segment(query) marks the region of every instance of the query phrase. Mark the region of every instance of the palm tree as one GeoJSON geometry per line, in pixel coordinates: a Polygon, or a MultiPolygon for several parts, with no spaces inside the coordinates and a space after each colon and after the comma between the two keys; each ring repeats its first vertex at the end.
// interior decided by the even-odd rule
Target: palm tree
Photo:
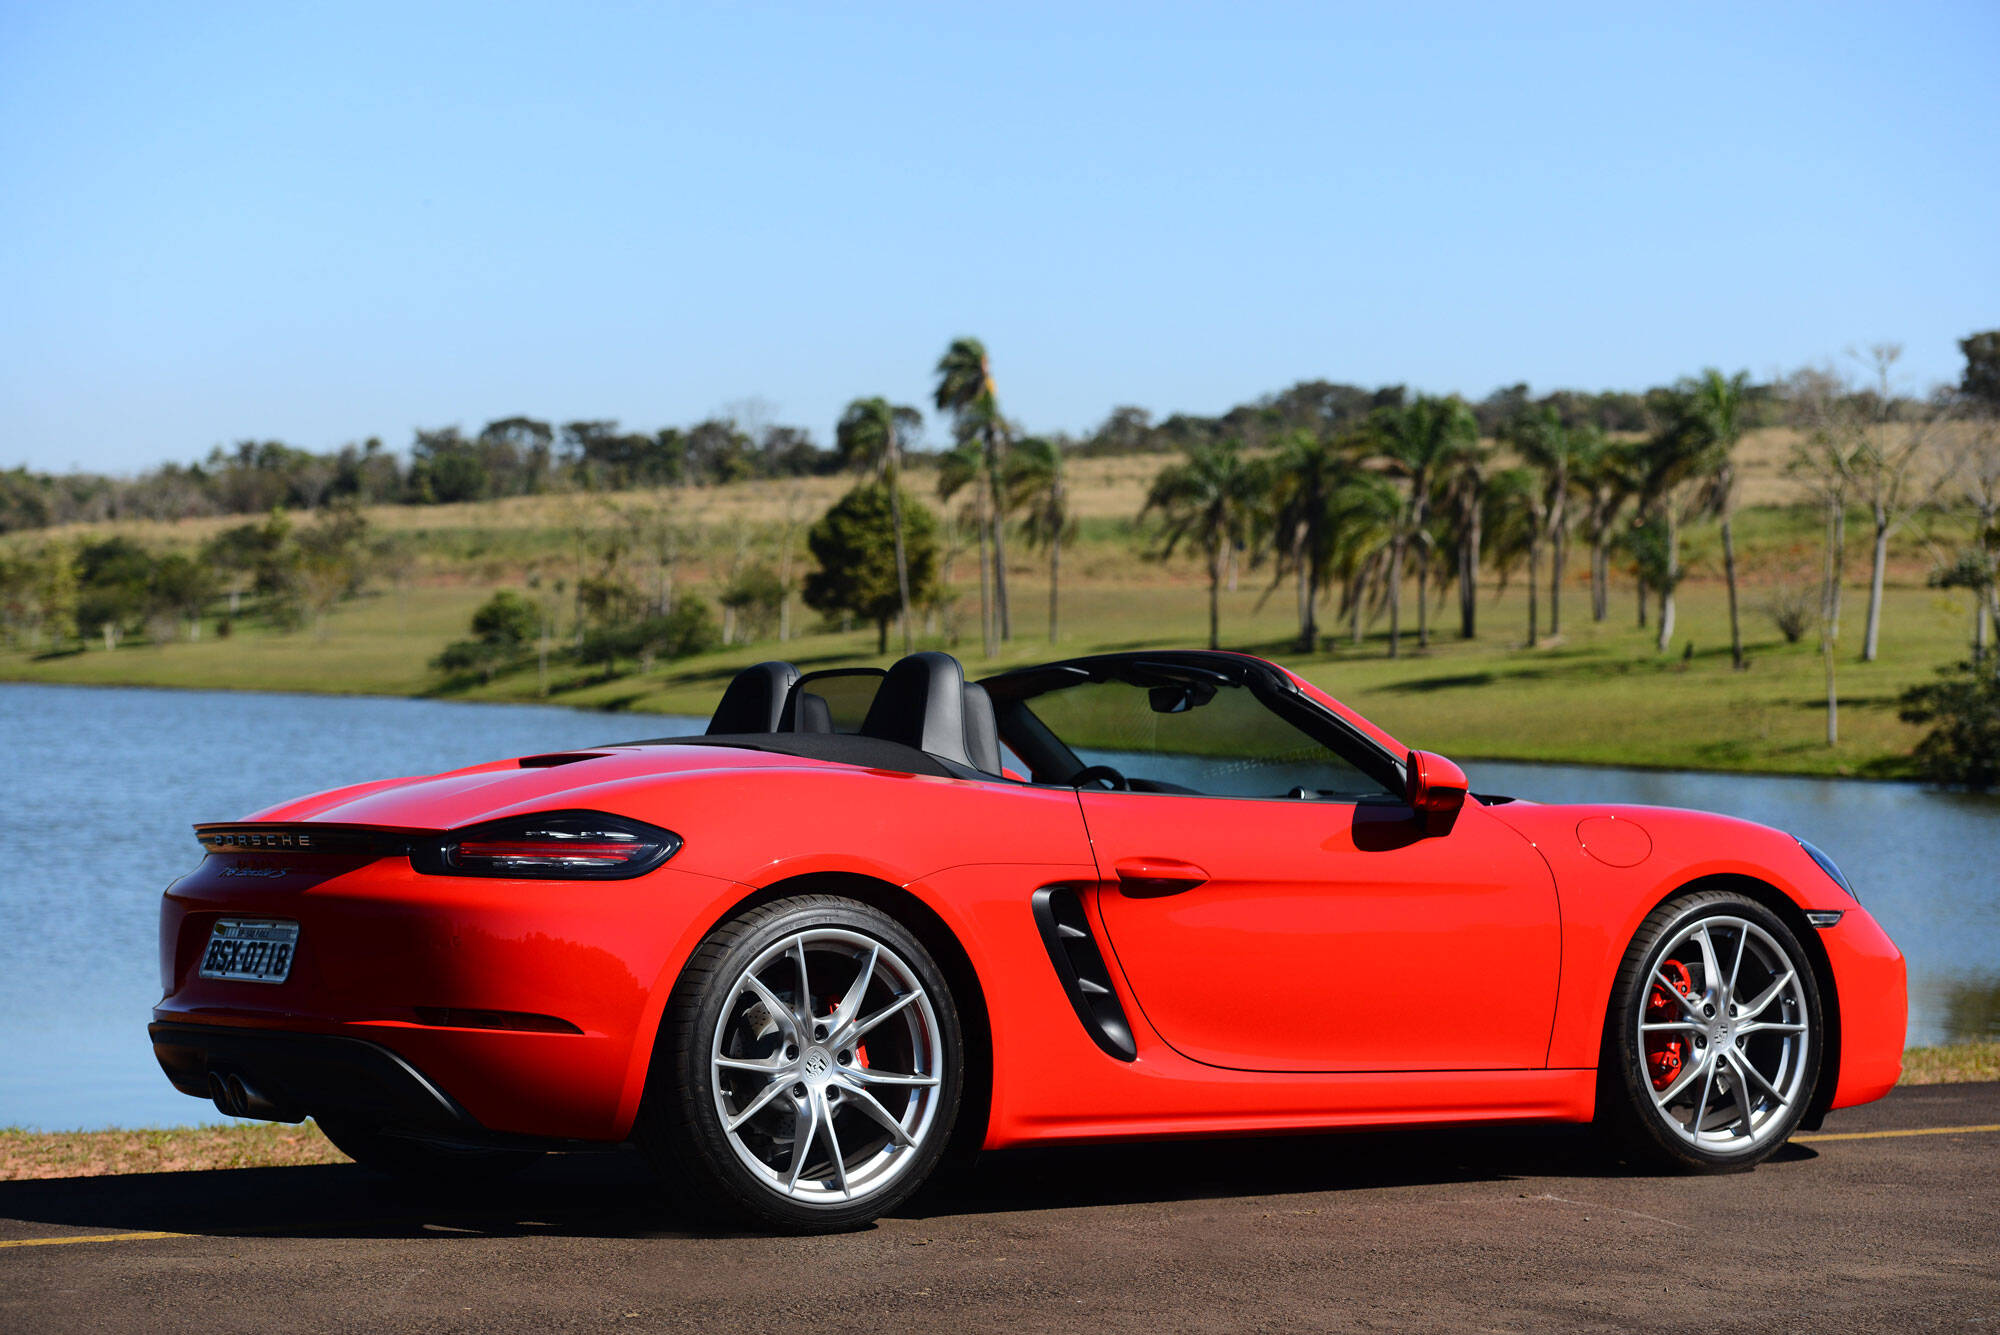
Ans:
{"type": "Polygon", "coordinates": [[[1333,555],[1329,543],[1328,508],[1331,497],[1353,471],[1352,459],[1339,442],[1302,428],[1287,435],[1269,469],[1271,517],[1280,550],[1274,582],[1288,573],[1295,578],[1299,629],[1297,645],[1301,653],[1311,653],[1318,642],[1317,607],[1333,555]]]}
{"type": "Polygon", "coordinates": [[[986,657],[992,658],[998,650],[991,612],[991,573],[989,558],[988,492],[984,483],[983,450],[976,440],[961,440],[950,450],[940,456],[937,490],[941,501],[948,502],[967,487],[973,487],[973,500],[967,508],[978,542],[982,646],[986,657]]]}
{"type": "Polygon", "coordinates": [[[1530,614],[1530,643],[1534,643],[1537,561],[1544,528],[1542,483],[1537,471],[1528,467],[1508,467],[1491,475],[1482,503],[1484,514],[1482,551],[1503,592],[1514,571],[1525,559],[1529,566],[1530,614]]]}
{"type": "Polygon", "coordinates": [[[1065,471],[1065,452],[1060,442],[1032,436],[1016,442],[1008,457],[1006,468],[1006,495],[1011,504],[1023,512],[1023,533],[1031,546],[1045,545],[1049,553],[1049,640],[1053,645],[1059,637],[1059,597],[1062,541],[1075,526],[1068,513],[1065,471]]]}
{"type": "Polygon", "coordinates": [[[1696,414],[1690,394],[1676,390],[1666,425],[1646,441],[1639,452],[1645,477],[1641,485],[1641,519],[1658,525],[1656,558],[1641,563],[1642,571],[1651,564],[1659,591],[1659,613],[1656,646],[1662,652],[1668,647],[1674,628],[1676,605],[1675,590],[1684,573],[1679,562],[1680,525],[1701,510],[1708,494],[1695,495],[1690,484],[1706,481],[1714,475],[1714,444],[1706,426],[1696,414]]]}
{"type": "Polygon", "coordinates": [[[1546,406],[1509,424],[1506,437],[1525,462],[1540,474],[1541,494],[1536,510],[1541,528],[1529,553],[1530,576],[1529,647],[1537,644],[1536,586],[1538,558],[1544,542],[1550,547],[1552,566],[1550,588],[1550,635],[1560,634],[1560,597],[1568,526],[1567,503],[1571,485],[1571,473],[1581,454],[1579,434],[1564,426],[1554,406],[1546,406]]]}
{"type": "Polygon", "coordinates": [[[883,396],[852,400],[836,425],[836,450],[845,466],[872,473],[885,483],[890,500],[904,656],[913,650],[909,583],[900,500],[899,472],[904,441],[921,429],[922,414],[915,408],[890,404],[883,396]]]}
{"type": "Polygon", "coordinates": [[[1328,497],[1327,526],[1330,573],[1341,581],[1343,594],[1341,611],[1349,617],[1351,641],[1358,645],[1363,640],[1362,619],[1370,584],[1378,581],[1387,566],[1387,556],[1394,543],[1403,508],[1402,494],[1391,480],[1376,474],[1357,473],[1349,477],[1328,497]]]}
{"type": "Polygon", "coordinates": [[[1572,469],[1572,477],[1584,497],[1583,526],[1591,544],[1592,619],[1599,623],[1607,619],[1610,549],[1617,535],[1617,521],[1626,502],[1635,494],[1640,484],[1634,452],[1626,443],[1610,441],[1593,428],[1583,434],[1572,469]]]}
{"type": "Polygon", "coordinates": [[[1199,543],[1207,559],[1209,578],[1209,649],[1219,649],[1219,598],[1226,554],[1247,541],[1256,502],[1257,478],[1235,439],[1218,443],[1188,445],[1182,462],[1167,466],[1156,476],[1140,516],[1159,511],[1166,523],[1161,557],[1169,556],[1184,539],[1199,543]]]}
{"type": "Polygon", "coordinates": [[[1733,454],[1742,437],[1749,384],[1747,371],[1726,378],[1712,366],[1687,387],[1692,413],[1701,424],[1710,442],[1711,503],[1719,512],[1730,621],[1732,664],[1736,671],[1745,667],[1739,618],[1736,562],[1733,542],[1732,525],[1735,480],[1733,454]]]}
{"type": "Polygon", "coordinates": [[[1455,576],[1459,598],[1462,640],[1476,637],[1478,574],[1482,541],[1483,501],[1491,458],[1487,449],[1476,445],[1462,452],[1441,485],[1441,499],[1449,517],[1455,550],[1455,576]]]}
{"type": "MultiPolygon", "coordinates": [[[[1406,547],[1426,534],[1434,484],[1466,451],[1477,448],[1478,426],[1469,408],[1455,395],[1447,397],[1420,396],[1405,405],[1378,409],[1370,418],[1371,458],[1379,466],[1407,483],[1404,511],[1389,552],[1388,591],[1391,616],[1389,658],[1400,656],[1400,588],[1406,547]]],[[[1428,562],[1419,565],[1418,607],[1420,648],[1428,646],[1427,589],[1428,562]]]]}
{"type": "Polygon", "coordinates": [[[938,409],[951,415],[960,442],[978,441],[981,447],[981,478],[984,490],[983,540],[990,536],[992,588],[990,607],[984,591],[986,581],[982,578],[982,619],[995,619],[1001,642],[1012,637],[1007,595],[1002,493],[1002,477],[1007,449],[1007,427],[999,409],[987,352],[978,338],[963,337],[953,340],[937,364],[934,403],[938,409]]]}

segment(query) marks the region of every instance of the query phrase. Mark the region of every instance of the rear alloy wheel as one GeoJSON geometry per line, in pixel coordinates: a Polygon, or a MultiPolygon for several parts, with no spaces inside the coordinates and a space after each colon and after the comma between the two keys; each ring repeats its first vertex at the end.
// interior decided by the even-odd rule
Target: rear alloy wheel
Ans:
{"type": "Polygon", "coordinates": [[[956,1122],[963,1048],[955,1010],[943,977],[922,945],[892,918],[856,901],[813,896],[781,901],[723,926],[701,946],[676,989],[663,1037],[673,1046],[655,1057],[671,1059],[672,1078],[651,1088],[640,1142],[695,1204],[764,1227],[792,1231],[823,1231],[864,1224],[907,1198],[934,1168],[956,1122]]]}
{"type": "Polygon", "coordinates": [[[1815,1089],[1822,1049],[1820,1001],[1811,964],[1792,930],[1762,905],[1732,893],[1703,892],[1671,899],[1649,916],[1630,948],[1614,988],[1600,1089],[1600,1120],[1643,1160],[1684,1171],[1713,1172],[1747,1168],[1771,1155],[1794,1131],[1815,1089]]]}

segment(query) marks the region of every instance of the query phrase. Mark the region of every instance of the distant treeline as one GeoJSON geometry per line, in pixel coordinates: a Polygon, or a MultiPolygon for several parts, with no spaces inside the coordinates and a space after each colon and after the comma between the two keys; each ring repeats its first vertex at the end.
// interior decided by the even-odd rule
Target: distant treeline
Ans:
{"type": "MultiPolygon", "coordinates": [[[[453,427],[416,431],[405,458],[375,438],[322,454],[274,441],[245,440],[190,464],[168,463],[130,478],[83,472],[52,474],[20,468],[0,472],[0,533],[77,522],[128,519],[172,520],[205,515],[265,513],[277,508],[313,511],[330,502],[426,505],[575,490],[606,491],[836,473],[845,466],[841,452],[819,445],[807,428],[779,425],[750,429],[727,417],[649,432],[625,430],[613,419],[555,424],[525,416],[490,421],[474,436],[453,427]]],[[[1090,434],[1061,442],[1077,455],[1165,453],[1232,438],[1254,447],[1303,428],[1333,434],[1356,427],[1377,409],[1403,407],[1411,396],[1403,386],[1372,388],[1309,380],[1211,417],[1177,413],[1158,422],[1143,407],[1119,406],[1090,434]]],[[[1522,384],[1500,389],[1470,407],[1483,434],[1491,435],[1529,409],[1552,408],[1564,425],[1614,432],[1649,432],[1665,419],[1673,398],[1670,386],[1635,393],[1558,391],[1537,398],[1522,384]]],[[[1752,386],[1749,406],[1755,424],[1778,420],[1778,394],[1772,386],[1752,386]]]]}

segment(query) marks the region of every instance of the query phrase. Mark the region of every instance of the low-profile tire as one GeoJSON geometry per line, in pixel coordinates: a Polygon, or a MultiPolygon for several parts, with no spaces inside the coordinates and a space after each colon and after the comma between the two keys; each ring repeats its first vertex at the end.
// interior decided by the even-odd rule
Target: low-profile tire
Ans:
{"type": "Polygon", "coordinates": [[[1825,1042],[1821,1003],[1812,964],[1796,935],[1777,915],[1750,898],[1723,890],[1677,894],[1654,910],[1638,929],[1616,976],[1608,1011],[1600,1066],[1597,1121],[1617,1151],[1639,1166],[1690,1173],[1746,1171],[1783,1146],[1812,1101],[1825,1042]]]}
{"type": "Polygon", "coordinates": [[[438,1144],[394,1135],[364,1121],[337,1117],[314,1117],[315,1124],[335,1147],[361,1166],[407,1182],[440,1187],[470,1187],[516,1173],[542,1157],[542,1151],[487,1148],[438,1144]]]}
{"type": "Polygon", "coordinates": [[[805,894],[759,907],[718,927],[694,952],[671,996],[658,1039],[636,1139],[685,1208],[711,1219],[775,1232],[829,1232],[859,1227],[898,1206],[931,1175],[952,1136],[963,1087],[964,1050],[959,1019],[947,981],[922,943],[894,918],[860,901],[805,894]]]}

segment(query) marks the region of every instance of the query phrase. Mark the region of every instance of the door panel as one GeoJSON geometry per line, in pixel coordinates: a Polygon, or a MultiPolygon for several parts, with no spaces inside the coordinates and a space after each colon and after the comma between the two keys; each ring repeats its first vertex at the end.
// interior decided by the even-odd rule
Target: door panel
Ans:
{"type": "Polygon", "coordinates": [[[1168,1044],[1191,1059],[1226,1068],[1277,1071],[1368,1071],[1538,1068],[1545,1065],[1559,966],[1559,919],[1552,875],[1531,844],[1470,801],[1449,835],[1419,838],[1405,806],[1084,791],[1079,795],[1100,872],[1099,907],[1115,954],[1147,1019],[1168,1044]]]}

